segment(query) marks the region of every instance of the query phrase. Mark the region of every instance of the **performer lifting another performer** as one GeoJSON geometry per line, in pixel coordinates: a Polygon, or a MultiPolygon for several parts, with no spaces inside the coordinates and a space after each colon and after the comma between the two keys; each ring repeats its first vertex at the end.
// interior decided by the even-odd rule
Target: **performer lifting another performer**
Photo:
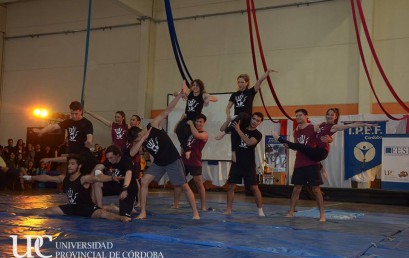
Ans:
{"type": "Polygon", "coordinates": [[[175,107],[182,96],[186,91],[186,85],[184,81],[182,90],[178,94],[169,104],[167,108],[154,118],[150,124],[148,124],[146,129],[139,133],[137,138],[130,151],[130,155],[133,156],[137,154],[142,146],[153,156],[154,160],[152,165],[148,168],[141,181],[141,211],[137,219],[144,219],[147,217],[146,206],[148,191],[148,187],[151,181],[155,180],[159,181],[166,172],[173,186],[177,188],[182,188],[192,209],[193,219],[200,219],[200,217],[196,205],[194,195],[186,181],[184,171],[184,166],[181,157],[169,136],[160,126],[161,123],[175,107]]]}
{"type": "Polygon", "coordinates": [[[194,121],[197,115],[201,114],[204,106],[208,106],[210,102],[217,102],[218,98],[209,94],[205,91],[205,87],[203,82],[199,79],[196,79],[191,82],[190,93],[188,94],[184,94],[181,98],[187,98],[187,104],[186,102],[185,112],[182,116],[180,120],[177,124],[175,128],[175,132],[177,136],[181,146],[182,151],[185,155],[189,155],[191,151],[188,145],[188,139],[191,134],[190,126],[186,123],[190,120],[194,121]]]}

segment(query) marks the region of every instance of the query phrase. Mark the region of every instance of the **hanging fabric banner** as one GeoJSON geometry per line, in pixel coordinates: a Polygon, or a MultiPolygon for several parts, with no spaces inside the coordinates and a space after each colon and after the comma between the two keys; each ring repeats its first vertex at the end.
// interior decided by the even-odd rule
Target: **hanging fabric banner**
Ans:
{"type": "Polygon", "coordinates": [[[406,118],[406,134],[409,134],[409,115],[405,115],[404,117],[406,118]]]}
{"type": "Polygon", "coordinates": [[[380,165],[382,161],[382,135],[386,133],[386,121],[379,122],[366,122],[369,123],[376,123],[378,126],[370,127],[351,128],[344,131],[344,146],[345,168],[345,180],[346,180],[356,175],[364,172],[380,165]]]}

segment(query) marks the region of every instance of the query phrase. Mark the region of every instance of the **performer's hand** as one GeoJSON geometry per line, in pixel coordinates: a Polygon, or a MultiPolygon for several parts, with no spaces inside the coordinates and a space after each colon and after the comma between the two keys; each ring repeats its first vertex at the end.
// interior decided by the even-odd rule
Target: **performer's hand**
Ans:
{"type": "Polygon", "coordinates": [[[128,194],[127,190],[123,190],[120,195],[119,197],[121,201],[122,200],[125,199],[128,195],[128,194]]]}
{"type": "Polygon", "coordinates": [[[112,181],[118,182],[124,180],[125,177],[123,176],[112,176],[112,181]]]}
{"type": "Polygon", "coordinates": [[[87,139],[84,143],[84,146],[87,148],[91,148],[92,147],[92,143],[88,140],[87,139]]]}
{"type": "Polygon", "coordinates": [[[320,137],[320,141],[324,143],[327,143],[328,137],[328,135],[325,135],[320,137]]]}
{"type": "Polygon", "coordinates": [[[365,123],[366,128],[367,127],[371,127],[369,128],[373,127],[377,127],[379,125],[377,123],[373,124],[369,123],[365,123]]]}
{"type": "Polygon", "coordinates": [[[265,71],[269,73],[273,72],[277,72],[277,73],[279,72],[270,68],[269,68],[265,71]]]}
{"type": "Polygon", "coordinates": [[[153,127],[150,127],[150,129],[146,131],[146,133],[141,137],[141,141],[144,141],[148,138],[151,131],[153,127]]]}
{"type": "Polygon", "coordinates": [[[189,125],[193,125],[194,124],[192,120],[188,120],[187,123],[189,125]]]}
{"type": "Polygon", "coordinates": [[[40,163],[46,163],[50,162],[50,158],[44,158],[40,160],[40,163]]]}
{"type": "Polygon", "coordinates": [[[334,140],[333,139],[332,137],[328,135],[323,135],[325,136],[321,136],[320,139],[322,142],[326,143],[330,143],[334,140]]]}
{"type": "Polygon", "coordinates": [[[42,136],[43,134],[42,132],[41,134],[41,129],[37,128],[33,128],[32,131],[34,133],[38,135],[38,136],[42,136]]]}
{"type": "Polygon", "coordinates": [[[232,125],[235,129],[237,132],[241,131],[240,126],[240,121],[236,122],[233,122],[232,125]]]}
{"type": "Polygon", "coordinates": [[[183,80],[182,88],[180,92],[181,95],[182,93],[182,96],[186,94],[187,88],[186,82],[187,81],[183,80]]]}

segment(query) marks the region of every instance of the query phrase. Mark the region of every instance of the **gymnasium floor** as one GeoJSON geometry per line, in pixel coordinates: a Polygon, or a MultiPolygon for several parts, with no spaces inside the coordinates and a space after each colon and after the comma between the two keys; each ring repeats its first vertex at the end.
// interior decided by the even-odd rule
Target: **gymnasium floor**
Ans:
{"type": "MultiPolygon", "coordinates": [[[[234,213],[230,216],[224,216],[226,192],[207,192],[208,204],[213,210],[201,213],[201,221],[191,220],[191,212],[187,203],[183,198],[179,209],[170,209],[173,198],[171,190],[150,190],[148,202],[148,220],[134,220],[129,223],[73,217],[56,216],[46,217],[16,215],[5,212],[9,204],[21,208],[33,208],[53,206],[67,202],[64,194],[47,193],[26,195],[16,195],[0,194],[0,257],[13,257],[13,242],[10,235],[18,235],[18,254],[22,255],[27,251],[26,241],[22,235],[53,235],[52,243],[43,237],[43,245],[37,248],[40,254],[36,253],[34,239],[32,243],[32,253],[34,257],[48,256],[53,257],[146,257],[273,257],[409,257],[409,206],[397,206],[326,202],[327,223],[320,223],[314,201],[300,200],[295,218],[285,218],[284,215],[288,209],[289,199],[263,198],[266,217],[258,217],[253,197],[246,196],[242,193],[237,193],[234,204],[234,213]],[[77,244],[84,241],[86,245],[77,244]]],[[[104,203],[117,202],[116,197],[106,197],[104,203]]]]}

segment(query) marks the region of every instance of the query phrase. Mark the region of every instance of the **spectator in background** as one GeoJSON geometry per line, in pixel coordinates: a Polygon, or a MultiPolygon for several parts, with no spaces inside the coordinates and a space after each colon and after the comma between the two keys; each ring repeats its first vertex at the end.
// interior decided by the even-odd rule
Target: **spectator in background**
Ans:
{"type": "Polygon", "coordinates": [[[24,143],[22,139],[18,139],[15,147],[14,147],[16,155],[19,153],[24,154],[25,154],[25,152],[24,143]]]}
{"type": "Polygon", "coordinates": [[[43,158],[50,158],[55,157],[55,153],[52,151],[50,146],[48,144],[45,148],[43,155],[43,158]]]}
{"type": "Polygon", "coordinates": [[[25,149],[25,156],[26,160],[34,160],[35,152],[33,145],[30,143],[28,143],[25,149]]]}
{"type": "Polygon", "coordinates": [[[25,174],[30,175],[36,175],[36,168],[34,166],[34,162],[31,160],[30,159],[27,163],[26,171],[25,174]]]}
{"type": "Polygon", "coordinates": [[[43,157],[43,152],[41,150],[41,146],[40,144],[36,144],[34,148],[34,166],[37,168],[41,167],[40,166],[40,162],[43,157]]]}
{"type": "Polygon", "coordinates": [[[3,158],[4,158],[3,154],[4,152],[4,150],[3,152],[4,148],[1,144],[0,146],[0,157],[3,158]]]}
{"type": "Polygon", "coordinates": [[[68,139],[66,138],[64,142],[57,147],[56,151],[56,155],[54,156],[59,157],[60,157],[64,154],[68,154],[68,139]]]}
{"type": "MultiPolygon", "coordinates": [[[[40,163],[40,167],[36,169],[36,173],[34,174],[39,175],[46,175],[48,170],[47,168],[49,164],[49,163],[42,162],[44,163],[40,163]]],[[[45,183],[43,182],[37,182],[36,187],[39,188],[45,188],[45,183]]]]}
{"type": "Polygon", "coordinates": [[[8,156],[11,152],[15,152],[14,142],[13,139],[9,138],[11,139],[8,139],[8,145],[4,147],[3,151],[7,153],[8,156]]]}
{"type": "Polygon", "coordinates": [[[3,170],[4,172],[5,170],[5,184],[8,189],[13,190],[21,189],[24,190],[24,183],[22,186],[20,183],[20,177],[22,174],[20,169],[17,164],[17,161],[16,156],[14,152],[9,153],[9,157],[5,160],[6,166],[3,170]]]}
{"type": "Polygon", "coordinates": [[[96,159],[96,160],[100,161],[102,157],[102,147],[98,144],[96,142],[93,152],[93,154],[96,159]]]}

